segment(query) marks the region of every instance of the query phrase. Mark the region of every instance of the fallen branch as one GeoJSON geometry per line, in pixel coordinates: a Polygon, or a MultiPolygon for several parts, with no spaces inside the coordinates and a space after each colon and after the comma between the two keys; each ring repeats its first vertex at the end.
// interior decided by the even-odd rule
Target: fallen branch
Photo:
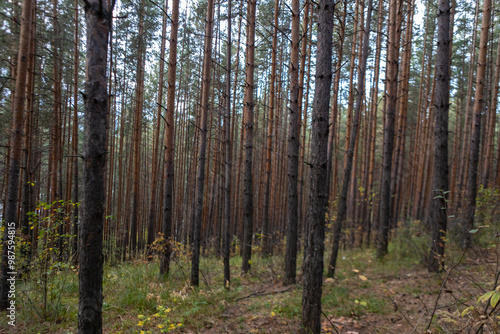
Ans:
{"type": "Polygon", "coordinates": [[[273,294],[284,293],[289,291],[294,287],[290,287],[288,288],[283,290],[277,291],[267,291],[269,292],[260,291],[253,293],[243,297],[241,297],[235,300],[236,302],[239,301],[249,298],[257,296],[263,296],[273,294]]]}

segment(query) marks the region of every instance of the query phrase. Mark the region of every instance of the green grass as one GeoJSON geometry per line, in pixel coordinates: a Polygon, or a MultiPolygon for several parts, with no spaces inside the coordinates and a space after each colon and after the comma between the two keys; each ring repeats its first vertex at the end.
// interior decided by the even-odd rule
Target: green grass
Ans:
{"type": "MultiPolygon", "coordinates": [[[[202,258],[200,265],[200,287],[194,288],[189,286],[190,261],[187,255],[183,254],[172,263],[170,274],[160,279],[158,259],[151,261],[142,258],[112,266],[107,264],[104,269],[103,293],[104,297],[103,311],[104,333],[160,333],[167,330],[180,332],[184,329],[196,332],[219,325],[223,322],[242,332],[251,332],[253,320],[257,318],[288,326],[284,331],[300,326],[302,287],[300,283],[288,288],[281,285],[284,253],[267,258],[263,258],[257,253],[253,253],[251,273],[241,276],[241,256],[231,257],[231,290],[223,288],[223,268],[221,259],[213,256],[202,258]]],[[[403,227],[390,244],[389,253],[383,261],[376,260],[374,248],[340,250],[335,279],[325,279],[323,286],[323,312],[329,316],[359,319],[367,315],[385,316],[394,312],[390,297],[394,290],[413,296],[434,293],[439,289],[442,274],[431,278],[432,290],[404,282],[407,273],[425,268],[422,258],[428,238],[415,236],[415,224],[408,228],[403,227]],[[389,287],[397,279],[400,285],[389,287]]],[[[47,308],[44,312],[42,276],[36,272],[31,272],[31,278],[18,281],[19,294],[16,332],[31,333],[76,333],[78,316],[78,274],[76,268],[64,268],[59,271],[53,271],[49,276],[47,308]]],[[[459,257],[460,251],[452,246],[447,255],[451,258],[459,257]]],[[[298,277],[300,281],[302,255],[298,254],[298,277]]],[[[0,327],[7,328],[6,320],[4,316],[0,320],[0,327]]],[[[328,251],[324,258],[327,264],[330,257],[328,251]]]]}

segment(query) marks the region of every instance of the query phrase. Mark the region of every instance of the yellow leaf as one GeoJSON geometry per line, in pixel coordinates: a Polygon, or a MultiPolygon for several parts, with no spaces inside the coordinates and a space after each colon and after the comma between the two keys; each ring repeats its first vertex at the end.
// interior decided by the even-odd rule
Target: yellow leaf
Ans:
{"type": "Polygon", "coordinates": [[[490,300],[490,304],[494,309],[500,300],[500,293],[497,292],[499,291],[495,291],[495,292],[491,298],[490,300]]]}
{"type": "Polygon", "coordinates": [[[367,277],[363,275],[359,275],[359,278],[364,281],[368,280],[367,279],[367,277]]]}
{"type": "Polygon", "coordinates": [[[358,271],[360,270],[354,269],[352,270],[356,273],[360,272],[358,271]]]}

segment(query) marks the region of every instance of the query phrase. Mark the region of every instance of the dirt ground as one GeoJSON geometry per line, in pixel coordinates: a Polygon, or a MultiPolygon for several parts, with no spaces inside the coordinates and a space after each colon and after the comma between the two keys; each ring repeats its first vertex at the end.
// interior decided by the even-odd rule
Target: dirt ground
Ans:
{"type": "MultiPolygon", "coordinates": [[[[399,272],[394,275],[377,275],[367,268],[363,276],[369,284],[351,277],[340,280],[325,279],[323,297],[337,286],[345,287],[350,295],[361,296],[369,294],[371,299],[381,301],[382,309],[379,313],[365,310],[347,315],[337,315],[335,311],[324,306],[322,325],[322,333],[341,333],[345,334],[370,333],[475,333],[482,323],[484,333],[500,333],[497,323],[496,310],[487,317],[481,315],[491,313],[491,307],[485,312],[486,303],[477,303],[477,298],[486,292],[494,289],[495,275],[498,271],[496,253],[492,251],[487,253],[472,254],[447,268],[447,270],[439,275],[429,273],[422,267],[399,272]],[[475,309],[462,315],[463,310],[473,305],[475,309]]],[[[247,294],[228,306],[220,318],[213,320],[206,329],[193,331],[186,328],[187,333],[298,333],[300,326],[300,314],[290,318],[256,311],[254,305],[257,299],[285,300],[290,294],[297,293],[297,287],[286,287],[279,283],[272,283],[249,286],[247,294]]]]}

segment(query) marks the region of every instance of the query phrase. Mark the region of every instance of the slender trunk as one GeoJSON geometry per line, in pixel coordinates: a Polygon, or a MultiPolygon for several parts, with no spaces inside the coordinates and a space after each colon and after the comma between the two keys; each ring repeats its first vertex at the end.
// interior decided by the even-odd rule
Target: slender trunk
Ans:
{"type": "Polygon", "coordinates": [[[435,116],[434,175],[433,188],[433,198],[430,211],[430,222],[432,230],[432,244],[428,268],[430,272],[437,272],[444,268],[444,248],[447,226],[447,195],[449,187],[448,180],[449,169],[448,164],[448,120],[450,87],[450,44],[451,40],[450,35],[450,13],[451,11],[450,0],[440,0],[438,10],[438,36],[436,60],[436,67],[435,116]]]}
{"type": "MultiPolygon", "coordinates": [[[[471,106],[474,82],[473,83],[474,72],[477,67],[473,65],[469,66],[465,112],[466,115],[464,123],[462,139],[463,137],[462,147],[460,157],[461,162],[458,175],[457,197],[454,202],[457,210],[461,208],[465,190],[464,187],[467,181],[469,163],[469,159],[472,122],[472,110],[471,106]]],[[[480,2],[478,1],[476,5],[476,9],[474,19],[474,24],[472,32],[470,52],[470,64],[477,64],[476,63],[476,53],[477,27],[479,20],[479,16],[480,2]]]]}
{"type": "Polygon", "coordinates": [[[103,255],[102,250],[105,192],[104,175],[106,163],[106,152],[107,104],[109,98],[106,87],[108,39],[112,24],[112,13],[113,7],[102,6],[102,2],[95,0],[88,0],[85,4],[85,8],[87,27],[87,52],[85,94],[85,118],[84,157],[85,161],[84,170],[84,183],[83,204],[81,227],[79,231],[79,264],[79,284],[80,288],[78,329],[80,333],[102,333],[102,305],[103,255]]]}
{"type": "Polygon", "coordinates": [[[354,153],[355,149],[362,104],[365,93],[365,75],[369,49],[369,39],[371,20],[372,4],[372,0],[368,0],[367,16],[365,24],[364,33],[361,42],[363,46],[358,75],[357,90],[358,94],[356,98],[352,128],[352,132],[349,141],[346,164],[344,174],[344,179],[341,192],[339,198],[338,210],[336,222],[334,230],[334,239],[331,256],[328,269],[327,277],[334,277],[339,248],[342,229],[342,225],[346,217],[347,209],[347,198],[350,180],[352,175],[354,153]]]}
{"type": "Polygon", "coordinates": [[[15,279],[15,267],[8,264],[8,252],[15,250],[15,234],[18,218],[17,214],[19,183],[19,176],[20,172],[23,132],[23,125],[25,109],[27,73],[28,69],[30,31],[32,23],[32,0],[23,0],[23,6],[21,20],[21,30],[17,66],[15,92],[13,107],[13,116],[12,131],[10,141],[10,146],[9,177],[7,187],[7,194],[6,198],[7,202],[4,215],[4,227],[1,266],[0,299],[0,310],[6,310],[13,301],[9,297],[9,293],[10,285],[8,279],[15,279]]]}
{"type": "Polygon", "coordinates": [[[483,18],[481,28],[480,43],[478,59],[476,83],[473,113],[473,123],[470,148],[467,184],[467,208],[465,220],[463,227],[463,247],[468,248],[472,243],[472,235],[470,232],[474,227],[474,217],[476,204],[477,188],[477,178],[479,155],[481,127],[481,112],[483,104],[483,95],[485,83],[485,77],[488,35],[492,8],[492,4],[491,0],[485,0],[483,4],[483,18]]]}
{"type": "MultiPolygon", "coordinates": [[[[341,71],[343,58],[343,54],[345,30],[345,25],[347,13],[347,1],[345,1],[341,20],[339,28],[339,35],[338,41],[339,45],[337,55],[337,64],[335,72],[333,95],[332,110],[329,123],[329,131],[327,161],[327,177],[326,181],[329,187],[329,193],[331,194],[329,199],[332,203],[336,195],[336,174],[333,178],[333,182],[334,186],[330,190],[330,184],[332,183],[331,176],[333,163],[333,159],[335,147],[334,142],[335,136],[337,132],[338,114],[339,114],[338,97],[340,87],[341,71]]],[[[336,158],[334,162],[338,162],[336,158]]],[[[334,170],[336,173],[336,165],[334,170]]]]}
{"type": "Polygon", "coordinates": [[[160,265],[160,275],[169,274],[172,237],[172,221],[174,210],[173,206],[174,186],[174,158],[175,154],[174,145],[174,120],[176,81],[177,53],[177,39],[179,22],[179,0],[173,0],[172,9],[172,16],[169,55],[169,63],[167,85],[166,132],[165,137],[166,156],[165,159],[166,175],[164,187],[164,194],[162,230],[164,241],[164,247],[160,265]]]}
{"type": "MultiPolygon", "coordinates": [[[[303,108],[302,104],[304,93],[304,82],[306,70],[306,58],[308,57],[307,46],[311,47],[311,43],[308,43],[308,35],[312,29],[310,29],[309,19],[310,7],[310,0],[306,0],[304,10],[303,29],[303,33],[301,37],[301,56],[299,68],[300,72],[299,81],[299,112],[302,116],[302,124],[299,124],[299,129],[302,133],[300,140],[301,140],[299,162],[298,191],[298,229],[303,231],[304,203],[303,199],[304,195],[304,159],[306,150],[305,146],[305,142],[307,126],[307,101],[303,108]]],[[[299,245],[301,238],[303,241],[303,235],[299,234],[299,245]]],[[[310,61],[308,64],[308,68],[310,68],[310,61]]],[[[309,79],[309,72],[308,77],[309,79]]]]}
{"type": "Polygon", "coordinates": [[[499,91],[500,73],[500,38],[497,47],[497,53],[495,67],[495,72],[493,85],[493,89],[491,97],[491,101],[489,110],[491,115],[490,125],[486,155],[485,160],[486,165],[484,169],[483,182],[484,184],[489,185],[493,184],[496,177],[496,174],[493,169],[493,158],[494,144],[496,121],[496,115],[498,95],[499,91]]]}
{"type": "Polygon", "coordinates": [[[165,55],[166,33],[168,1],[165,0],[164,8],[164,12],[162,16],[162,28],[160,56],[158,92],[157,99],[157,112],[153,143],[153,150],[151,180],[151,194],[149,214],[148,231],[147,243],[148,247],[148,252],[151,252],[150,248],[155,238],[154,232],[156,225],[156,216],[157,206],[156,202],[157,194],[158,172],[159,162],[158,163],[159,153],[159,138],[162,109],[163,97],[165,55]]]}
{"type": "Polygon", "coordinates": [[[228,8],[227,44],[226,59],[226,113],[224,119],[224,139],[225,159],[224,182],[224,192],[223,223],[223,251],[224,273],[224,285],[228,290],[230,287],[230,242],[231,212],[231,179],[232,161],[231,132],[230,134],[231,126],[231,55],[232,41],[231,37],[232,10],[231,1],[228,1],[228,8]]]}
{"type": "Polygon", "coordinates": [[[193,217],[193,248],[191,274],[190,280],[192,286],[199,286],[199,270],[200,252],[201,230],[203,207],[203,203],[205,172],[207,132],[207,121],[209,105],[209,99],[211,79],[211,74],[212,36],[213,32],[214,6],[213,0],[208,0],[205,33],[203,67],[200,111],[201,117],[199,126],[200,130],[197,177],[195,207],[195,211],[193,217]]]}
{"type": "Polygon", "coordinates": [[[255,36],[256,0],[249,0],[247,6],[247,18],[248,22],[247,26],[246,59],[246,72],[244,98],[244,117],[243,121],[245,130],[244,146],[245,152],[244,174],[243,189],[244,187],[243,208],[243,219],[244,233],[242,249],[242,272],[246,273],[250,270],[253,233],[253,199],[252,164],[253,142],[254,112],[254,70],[255,36]]]}
{"type": "Polygon", "coordinates": [[[384,135],[383,165],[380,194],[380,209],[379,230],[377,250],[377,257],[382,258],[387,252],[389,233],[389,226],[391,217],[390,198],[390,191],[392,164],[392,157],[394,145],[395,112],[397,103],[399,54],[397,35],[397,24],[398,12],[401,11],[401,0],[391,0],[389,7],[390,11],[389,18],[389,35],[387,57],[387,68],[386,91],[387,102],[384,135]]]}
{"type": "Polygon", "coordinates": [[[276,81],[277,53],[278,24],[279,10],[279,0],[276,0],[274,8],[274,25],[272,46],[271,67],[270,91],[267,138],[266,153],[266,166],[265,170],[264,193],[263,207],[262,230],[262,250],[264,256],[268,256],[271,254],[271,250],[269,246],[270,233],[269,218],[270,194],[270,188],[272,168],[271,160],[272,158],[272,150],[274,118],[275,100],[276,91],[275,86],[276,81]]]}
{"type": "MultiPolygon", "coordinates": [[[[74,79],[73,88],[73,118],[72,141],[72,153],[74,161],[73,164],[73,180],[72,199],[74,204],[78,203],[79,197],[78,189],[79,189],[79,178],[78,143],[78,85],[79,63],[79,52],[78,48],[79,42],[79,25],[78,0],[75,0],[75,26],[74,49],[74,64],[73,81],[74,79]]],[[[79,212],[78,205],[75,205],[73,215],[72,242],[72,261],[74,265],[78,263],[78,234],[79,212]]]]}
{"type": "Polygon", "coordinates": [[[310,203],[307,217],[308,231],[307,242],[308,254],[304,262],[304,271],[302,305],[302,322],[303,332],[319,334],[321,330],[321,305],[325,227],[325,216],[328,198],[328,192],[325,180],[327,173],[327,159],[329,104],[332,75],[331,63],[332,59],[332,43],[334,12],[334,0],[320,0],[318,8],[318,24],[316,76],[314,104],[312,113],[311,148],[310,203]]]}
{"type": "Polygon", "coordinates": [[[299,59],[300,11],[299,0],[292,0],[292,23],[290,75],[290,98],[288,140],[288,162],[287,171],[288,175],[287,190],[288,194],[287,221],[288,226],[286,248],[285,263],[284,284],[291,284],[295,283],[296,273],[297,252],[298,206],[298,185],[299,141],[300,137],[299,126],[300,117],[299,108],[299,59]]]}
{"type": "Polygon", "coordinates": [[[373,197],[374,193],[373,189],[373,185],[375,169],[375,146],[377,130],[377,116],[379,100],[378,99],[378,85],[380,69],[380,60],[382,36],[383,18],[383,1],[379,1],[378,16],[377,30],[374,74],[373,85],[371,97],[371,120],[370,118],[371,125],[369,150],[368,169],[368,176],[366,189],[366,193],[368,204],[368,212],[366,218],[366,244],[369,245],[371,238],[372,222],[373,202],[374,204],[373,197]]]}
{"type": "Polygon", "coordinates": [[[139,13],[139,28],[138,37],[139,41],[136,78],[135,103],[133,141],[133,179],[132,202],[132,213],[130,229],[131,249],[131,255],[137,252],[138,227],[139,217],[139,209],[140,205],[139,200],[140,195],[141,157],[142,116],[144,93],[144,89],[145,43],[143,35],[144,33],[144,0],[142,0],[140,4],[139,13]]]}

